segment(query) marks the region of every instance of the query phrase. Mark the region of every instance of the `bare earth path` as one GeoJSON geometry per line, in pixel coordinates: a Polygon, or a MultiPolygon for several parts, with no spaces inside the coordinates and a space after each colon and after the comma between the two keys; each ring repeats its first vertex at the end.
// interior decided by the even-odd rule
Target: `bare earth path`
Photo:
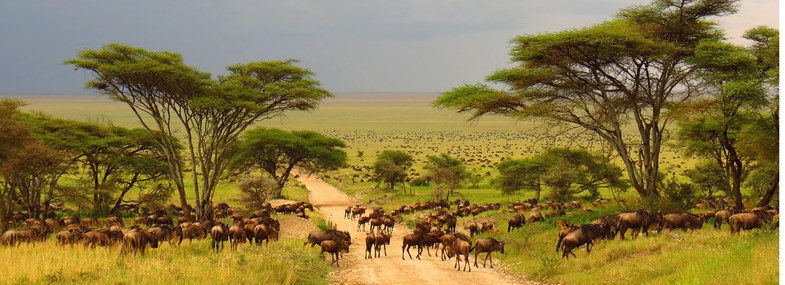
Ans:
{"type": "MultiPolygon", "coordinates": [[[[352,245],[349,252],[339,261],[340,269],[331,275],[331,283],[336,284],[467,284],[475,285],[488,284],[498,285],[505,284],[528,284],[526,281],[500,271],[495,261],[495,269],[481,267],[482,259],[479,268],[472,268],[472,272],[464,271],[457,271],[453,269],[454,259],[442,262],[440,257],[433,256],[429,257],[426,250],[421,256],[422,260],[410,260],[407,254],[406,260],[401,260],[402,237],[410,233],[409,229],[402,225],[396,225],[391,242],[387,249],[387,256],[371,259],[364,259],[365,240],[366,233],[356,231],[356,221],[343,218],[345,208],[355,203],[349,196],[321,180],[312,176],[301,175],[298,179],[309,191],[309,200],[323,214],[325,218],[334,222],[340,230],[349,230],[352,238],[352,245]]],[[[409,251],[416,256],[416,247],[409,251]]],[[[472,256],[470,266],[473,266],[474,260],[472,256]]]]}

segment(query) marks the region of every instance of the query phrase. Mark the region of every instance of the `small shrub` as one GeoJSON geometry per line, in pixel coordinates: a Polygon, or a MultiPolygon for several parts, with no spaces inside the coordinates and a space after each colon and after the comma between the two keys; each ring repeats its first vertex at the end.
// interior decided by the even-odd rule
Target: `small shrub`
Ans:
{"type": "Polygon", "coordinates": [[[540,264],[542,269],[540,270],[541,276],[544,280],[557,274],[559,266],[561,263],[561,257],[547,254],[544,254],[539,257],[540,264]]]}

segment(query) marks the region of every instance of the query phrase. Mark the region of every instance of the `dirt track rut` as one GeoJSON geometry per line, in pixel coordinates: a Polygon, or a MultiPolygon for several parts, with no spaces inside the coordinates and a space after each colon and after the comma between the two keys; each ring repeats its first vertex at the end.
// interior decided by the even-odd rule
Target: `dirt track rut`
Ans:
{"type": "MultiPolygon", "coordinates": [[[[331,284],[469,284],[473,285],[490,284],[496,285],[505,284],[527,284],[528,282],[517,277],[504,273],[496,266],[498,261],[494,261],[495,269],[483,268],[481,258],[479,268],[472,268],[472,272],[453,270],[454,260],[442,261],[440,257],[430,256],[424,251],[420,260],[410,260],[407,254],[406,260],[401,260],[402,237],[412,232],[403,225],[396,225],[391,242],[387,249],[387,256],[371,259],[364,259],[365,240],[366,233],[356,231],[356,221],[343,218],[345,208],[355,203],[349,196],[314,176],[301,175],[298,179],[309,191],[309,200],[327,219],[333,221],[340,230],[349,230],[352,238],[352,245],[349,252],[339,261],[340,269],[331,274],[331,284]]],[[[416,253],[416,248],[410,250],[413,257],[416,253]]],[[[474,260],[472,256],[470,266],[473,266],[474,260]]]]}

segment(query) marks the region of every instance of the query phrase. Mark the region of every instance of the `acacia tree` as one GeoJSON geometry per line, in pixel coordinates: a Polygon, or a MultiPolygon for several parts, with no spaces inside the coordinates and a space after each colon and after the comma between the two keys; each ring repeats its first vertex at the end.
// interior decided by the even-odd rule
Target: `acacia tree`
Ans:
{"type": "Polygon", "coordinates": [[[229,167],[236,172],[246,172],[257,166],[273,178],[277,186],[274,196],[280,196],[282,190],[292,171],[296,168],[301,168],[311,173],[316,173],[324,171],[337,169],[345,165],[347,158],[346,152],[342,149],[346,147],[344,142],[338,139],[328,137],[314,131],[295,131],[289,132],[278,129],[257,128],[246,132],[243,140],[238,142],[238,149],[229,167]]]}
{"type": "Polygon", "coordinates": [[[288,110],[310,110],[315,108],[321,100],[331,96],[329,92],[319,87],[319,82],[313,79],[311,71],[295,66],[295,60],[256,62],[227,66],[229,74],[213,80],[210,75],[184,64],[180,55],[166,51],[154,52],[134,47],[114,43],[97,50],[85,50],[80,52],[77,58],[65,61],[77,68],[89,70],[96,77],[87,83],[87,87],[98,90],[112,99],[127,104],[135,114],[145,129],[156,135],[156,142],[163,152],[183,208],[188,209],[185,192],[185,177],[186,167],[190,167],[197,214],[200,219],[208,219],[217,184],[231,156],[229,147],[251,124],[280,115],[288,110]],[[181,156],[175,138],[182,138],[185,146],[187,163],[181,156]]]}
{"type": "Polygon", "coordinates": [[[729,187],[729,192],[735,201],[735,207],[739,210],[743,210],[741,187],[756,159],[755,153],[742,151],[738,146],[744,138],[739,136],[741,131],[761,116],[760,111],[768,102],[764,87],[765,75],[760,72],[765,70],[753,53],[741,47],[718,41],[705,41],[698,45],[693,60],[699,68],[698,73],[706,85],[706,93],[710,95],[686,108],[692,115],[680,124],[678,135],[681,144],[689,154],[696,154],[715,161],[724,171],[724,175],[729,187]]]}
{"type": "Polygon", "coordinates": [[[405,187],[404,183],[407,176],[406,170],[412,166],[413,162],[412,156],[405,152],[397,150],[383,150],[377,157],[377,159],[373,166],[373,170],[374,174],[372,180],[380,184],[385,183],[388,189],[394,189],[397,184],[402,184],[405,192],[405,187]]]}
{"type": "Polygon", "coordinates": [[[487,114],[499,114],[519,119],[538,118],[590,132],[608,142],[623,163],[632,186],[641,197],[658,196],[657,186],[661,148],[667,136],[666,130],[673,119],[668,111],[693,98],[697,92],[697,83],[693,73],[697,67],[689,60],[700,40],[721,38],[721,34],[707,18],[736,12],[735,0],[688,0],[678,1],[654,0],[651,5],[637,6],[622,10],[616,19],[588,28],[545,34],[521,36],[513,40],[512,60],[520,65],[514,68],[498,71],[486,78],[490,82],[508,85],[509,89],[499,90],[483,84],[462,86],[446,92],[434,102],[435,106],[473,113],[472,120],[487,114]]]}
{"type": "Polygon", "coordinates": [[[500,173],[496,181],[499,188],[503,194],[508,195],[513,194],[522,189],[531,189],[535,191],[535,199],[539,200],[541,195],[542,185],[540,177],[545,174],[548,168],[546,162],[542,160],[542,156],[535,156],[525,159],[516,160],[514,159],[507,159],[498,163],[497,168],[500,173]]]}
{"type": "MultiPolygon", "coordinates": [[[[768,100],[770,109],[766,112],[761,112],[761,116],[756,118],[753,123],[749,124],[741,130],[740,137],[742,137],[739,147],[744,151],[755,154],[758,159],[761,171],[770,173],[768,180],[769,184],[757,206],[768,205],[779,190],[779,160],[778,156],[779,144],[779,123],[778,92],[771,92],[775,96],[768,100]]],[[[744,37],[755,43],[748,49],[757,59],[765,85],[779,91],[779,31],[773,28],[761,26],[746,31],[744,37]]]]}
{"type": "Polygon", "coordinates": [[[66,158],[63,153],[49,147],[43,143],[33,135],[33,128],[24,119],[18,108],[23,105],[20,101],[5,99],[0,101],[0,198],[0,213],[5,221],[10,217],[15,207],[20,207],[29,212],[31,217],[39,217],[40,213],[48,211],[51,203],[56,197],[57,184],[62,175],[67,173],[66,158]]]}
{"type": "Polygon", "coordinates": [[[428,156],[428,160],[425,169],[429,171],[428,176],[432,182],[436,183],[435,193],[438,198],[441,199],[442,195],[446,193],[446,200],[449,200],[451,195],[455,195],[455,190],[462,185],[462,184],[471,174],[467,171],[465,166],[462,161],[444,153],[440,154],[435,156],[428,156]]]}
{"type": "Polygon", "coordinates": [[[153,134],[143,129],[130,129],[114,126],[104,126],[97,124],[50,118],[42,115],[35,115],[29,119],[36,127],[37,136],[48,145],[65,153],[70,163],[79,169],[76,178],[81,186],[86,186],[91,197],[93,213],[97,214],[116,213],[122,203],[128,199],[127,194],[136,188],[144,188],[140,195],[140,200],[159,200],[168,199],[171,195],[172,189],[163,153],[157,146],[153,134]]]}

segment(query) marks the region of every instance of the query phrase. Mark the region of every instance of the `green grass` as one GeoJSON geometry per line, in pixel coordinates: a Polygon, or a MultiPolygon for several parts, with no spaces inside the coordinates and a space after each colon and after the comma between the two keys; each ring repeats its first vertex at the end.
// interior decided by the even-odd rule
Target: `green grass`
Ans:
{"type": "MultiPolygon", "coordinates": [[[[548,283],[575,284],[630,284],[634,283],[653,284],[777,284],[779,275],[778,260],[779,231],[756,230],[732,237],[726,227],[721,230],[706,227],[693,233],[678,231],[642,236],[634,240],[622,241],[618,239],[600,242],[587,254],[584,247],[573,250],[578,258],[563,259],[555,250],[557,231],[553,222],[554,218],[542,223],[529,224],[510,233],[506,233],[506,222],[496,219],[496,227],[503,226],[497,234],[480,234],[479,238],[491,236],[506,242],[505,255],[495,255],[510,266],[512,271],[524,274],[527,278],[548,283]]],[[[571,223],[583,222],[617,210],[611,207],[587,215],[561,217],[571,223]]]]}

